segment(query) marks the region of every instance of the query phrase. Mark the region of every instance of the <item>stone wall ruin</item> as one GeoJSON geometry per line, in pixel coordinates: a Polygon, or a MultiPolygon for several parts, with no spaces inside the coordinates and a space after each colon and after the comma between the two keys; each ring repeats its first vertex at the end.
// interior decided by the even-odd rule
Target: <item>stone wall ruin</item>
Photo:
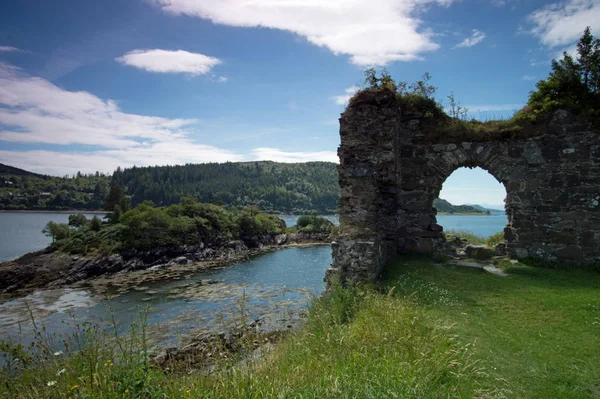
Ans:
{"type": "Polygon", "coordinates": [[[432,254],[444,247],[445,240],[442,227],[437,224],[433,200],[437,197],[446,178],[456,169],[462,167],[480,167],[486,170],[505,186],[508,223],[504,232],[509,256],[520,259],[529,257],[575,265],[600,263],[600,136],[585,124],[579,124],[567,111],[557,111],[538,133],[515,138],[496,138],[483,141],[471,140],[454,141],[430,133],[426,117],[402,109],[392,91],[362,91],[351,102],[340,118],[339,181],[341,188],[340,208],[341,236],[333,245],[333,264],[327,275],[350,280],[373,279],[382,271],[388,256],[413,252],[432,254]]]}

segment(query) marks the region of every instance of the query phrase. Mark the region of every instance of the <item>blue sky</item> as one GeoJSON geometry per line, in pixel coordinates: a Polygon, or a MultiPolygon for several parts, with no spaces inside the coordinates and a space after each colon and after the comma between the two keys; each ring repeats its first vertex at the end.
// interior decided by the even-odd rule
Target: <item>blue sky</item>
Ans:
{"type": "MultiPolygon", "coordinates": [[[[413,81],[429,71],[440,101],[453,91],[460,103],[470,109],[471,116],[486,119],[509,116],[526,101],[528,91],[548,73],[551,59],[573,46],[587,24],[597,36],[600,29],[600,0],[570,0],[554,3],[526,0],[459,1],[455,0],[224,0],[23,0],[0,4],[0,162],[38,172],[58,175],[98,171],[110,172],[120,166],[252,160],[297,161],[320,160],[335,161],[339,137],[337,120],[353,87],[361,83],[363,70],[370,66],[386,67],[397,80],[413,81]]],[[[446,182],[442,196],[456,203],[474,202],[472,192],[488,193],[483,203],[501,204],[505,194],[490,175],[458,172],[446,182]]]]}

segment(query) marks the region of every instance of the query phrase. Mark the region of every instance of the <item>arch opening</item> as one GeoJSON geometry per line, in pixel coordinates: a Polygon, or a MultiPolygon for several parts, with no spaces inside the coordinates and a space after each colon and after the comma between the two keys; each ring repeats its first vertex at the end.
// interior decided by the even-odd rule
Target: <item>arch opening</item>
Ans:
{"type": "Polygon", "coordinates": [[[466,230],[484,238],[488,237],[502,231],[508,222],[505,210],[505,203],[507,196],[506,187],[485,169],[478,167],[471,168],[465,167],[460,167],[450,174],[443,183],[437,200],[433,201],[437,212],[437,222],[446,230],[466,230]],[[493,216],[502,216],[495,219],[475,217],[493,216]],[[461,223],[459,216],[465,216],[461,223]]]}
{"type": "Polygon", "coordinates": [[[458,167],[443,182],[437,199],[433,201],[433,206],[436,210],[436,223],[441,226],[447,242],[456,246],[471,244],[483,244],[491,247],[504,242],[504,231],[509,221],[505,207],[507,192],[505,185],[489,172],[481,167],[458,167]]]}

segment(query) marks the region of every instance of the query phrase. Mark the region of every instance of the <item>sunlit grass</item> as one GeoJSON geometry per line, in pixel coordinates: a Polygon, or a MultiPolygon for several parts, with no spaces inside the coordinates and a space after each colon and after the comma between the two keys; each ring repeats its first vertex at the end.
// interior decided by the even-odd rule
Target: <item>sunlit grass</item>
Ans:
{"type": "MultiPolygon", "coordinates": [[[[600,273],[529,268],[522,265],[504,265],[510,276],[504,278],[474,270],[435,263],[426,259],[402,257],[392,261],[381,283],[344,290],[336,286],[328,296],[314,302],[305,327],[289,336],[272,350],[246,361],[235,353],[227,354],[225,346],[216,350],[225,352],[213,374],[165,371],[149,363],[143,318],[133,333],[119,340],[101,334],[90,325],[82,327],[82,348],[55,355],[43,342],[36,347],[45,363],[13,363],[12,372],[5,368],[0,379],[0,397],[21,398],[65,398],[69,397],[116,398],[408,398],[599,398],[600,391],[600,273]]],[[[13,348],[12,359],[23,357],[25,348],[13,348]]],[[[257,342],[247,343],[252,349],[257,342]]]]}

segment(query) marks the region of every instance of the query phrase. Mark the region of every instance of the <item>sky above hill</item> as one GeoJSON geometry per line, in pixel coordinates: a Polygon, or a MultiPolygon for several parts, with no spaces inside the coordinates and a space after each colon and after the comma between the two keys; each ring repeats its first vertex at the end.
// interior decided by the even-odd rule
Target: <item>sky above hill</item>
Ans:
{"type": "MultiPolygon", "coordinates": [[[[98,171],[109,172],[120,167],[248,160],[295,162],[318,160],[337,162],[338,120],[346,102],[361,83],[366,67],[386,67],[395,79],[412,82],[428,71],[437,90],[436,98],[447,104],[446,96],[452,92],[473,118],[488,119],[507,117],[523,105],[535,82],[548,75],[551,59],[572,48],[586,26],[600,36],[600,0],[571,0],[553,3],[531,0],[301,0],[20,0],[0,4],[0,162],[41,173],[58,175],[98,171]]],[[[442,196],[452,202],[501,204],[505,194],[503,187],[484,171],[464,174],[461,169],[446,182],[442,196]],[[477,201],[473,194],[486,195],[486,200],[477,201]],[[452,188],[451,198],[443,193],[452,188]]]]}

